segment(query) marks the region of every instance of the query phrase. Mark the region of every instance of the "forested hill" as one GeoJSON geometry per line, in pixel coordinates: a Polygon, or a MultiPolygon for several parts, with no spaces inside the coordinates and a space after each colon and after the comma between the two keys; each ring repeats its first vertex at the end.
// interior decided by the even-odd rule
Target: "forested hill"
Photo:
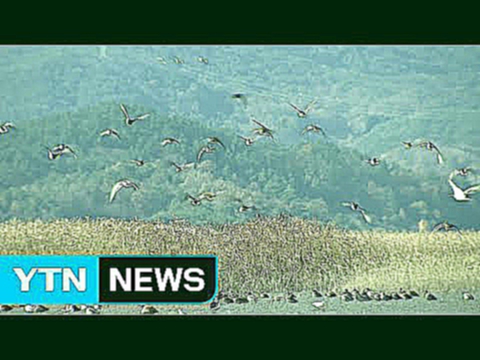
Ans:
{"type": "MultiPolygon", "coordinates": [[[[448,198],[448,186],[442,173],[430,178],[402,173],[394,162],[386,160],[379,167],[372,167],[364,162],[365,156],[348,147],[340,146],[334,138],[317,134],[298,135],[295,144],[283,144],[280,137],[274,141],[263,137],[248,148],[237,135],[252,136],[250,131],[240,134],[227,127],[211,127],[191,119],[186,115],[169,117],[152,108],[130,105],[130,113],[152,112],[150,117],[129,127],[125,125],[118,103],[104,103],[78,111],[54,115],[47,118],[19,121],[15,130],[1,136],[2,154],[0,180],[1,189],[0,204],[2,218],[103,217],[118,217],[152,219],[186,218],[193,222],[213,222],[217,223],[241,221],[253,216],[255,212],[238,213],[239,198],[247,205],[256,205],[258,213],[265,215],[287,214],[335,221],[338,225],[366,228],[360,216],[341,206],[340,202],[353,200],[359,202],[373,218],[372,227],[414,229],[420,219],[436,221],[445,219],[470,226],[475,226],[474,214],[479,212],[476,203],[458,205],[448,198]],[[207,143],[207,136],[218,136],[226,146],[225,150],[220,147],[212,154],[206,154],[196,168],[177,173],[169,161],[181,164],[195,161],[199,149],[207,143]],[[58,143],[67,143],[77,152],[78,158],[66,156],[50,161],[44,146],[51,147],[58,143]],[[108,202],[109,193],[116,181],[126,178],[140,185],[140,191],[123,190],[112,204],[108,202]],[[219,194],[215,200],[193,207],[185,197],[188,192],[195,196],[204,191],[210,191],[219,194]],[[108,127],[120,131],[121,141],[111,137],[100,137],[100,132],[108,127]],[[181,143],[161,147],[161,141],[167,137],[176,137],[181,143]],[[134,159],[144,160],[148,163],[141,168],[130,162],[134,159]]],[[[243,125],[250,130],[254,124],[246,117],[243,125]]],[[[434,160],[430,155],[423,161],[434,160]]]]}
{"type": "MultiPolygon", "coordinates": [[[[422,218],[431,224],[447,220],[463,228],[480,228],[480,195],[473,195],[473,202],[458,204],[449,197],[448,174],[455,168],[466,166],[480,169],[479,121],[480,111],[480,47],[372,47],[340,46],[307,47],[265,46],[168,46],[58,47],[0,47],[0,123],[11,121],[17,127],[0,136],[0,218],[115,217],[154,219],[186,218],[194,222],[237,222],[254,216],[255,212],[238,213],[239,198],[247,205],[256,205],[259,214],[272,215],[282,213],[334,222],[341,226],[357,228],[415,229],[422,218]],[[227,147],[205,155],[198,168],[176,173],[170,162],[193,162],[208,136],[218,136],[227,147]],[[252,116],[274,130],[275,141],[264,138],[247,148],[237,135],[252,136],[252,116]],[[401,141],[432,140],[444,154],[445,164],[438,166],[433,153],[417,148],[406,151],[401,141]],[[140,184],[140,191],[123,190],[111,205],[107,200],[115,181],[126,178],[140,184]],[[67,156],[49,162],[46,148],[61,143],[71,145],[79,159],[67,156]],[[126,103],[131,114],[151,113],[150,118],[126,127],[119,106],[126,103]],[[185,198],[187,192],[194,196],[205,191],[219,192],[217,199],[194,207],[185,198]],[[365,224],[360,215],[340,205],[344,201],[357,201],[373,219],[371,226],[365,224]],[[303,106],[313,100],[318,100],[308,118],[299,119],[288,103],[303,106]],[[314,134],[300,135],[305,125],[319,124],[328,135],[314,134]],[[121,140],[100,137],[99,133],[108,127],[120,131],[121,140]],[[162,147],[160,142],[167,137],[179,138],[181,144],[162,147]],[[379,166],[372,167],[363,161],[374,156],[383,160],[379,166]],[[230,97],[235,92],[246,94],[247,105],[230,97]],[[141,168],[131,163],[133,159],[144,159],[148,163],[141,168]],[[199,55],[208,58],[208,63],[198,61],[199,55]]],[[[479,171],[457,181],[463,188],[480,182],[479,171]]]]}

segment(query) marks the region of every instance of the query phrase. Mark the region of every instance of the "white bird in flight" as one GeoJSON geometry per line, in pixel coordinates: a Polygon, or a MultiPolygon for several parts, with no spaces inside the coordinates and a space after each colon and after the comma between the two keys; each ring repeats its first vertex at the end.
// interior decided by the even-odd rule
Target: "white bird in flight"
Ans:
{"type": "Polygon", "coordinates": [[[367,215],[365,209],[362,208],[358,203],[354,202],[344,202],[343,201],[342,206],[348,207],[353,211],[355,211],[360,212],[365,222],[369,223],[370,224],[371,223],[371,219],[370,216],[367,215]]]}
{"type": "Polygon", "coordinates": [[[468,196],[476,192],[480,191],[480,184],[475,185],[467,188],[465,189],[460,188],[453,180],[452,178],[454,178],[451,173],[448,182],[454,193],[449,195],[454,198],[455,201],[460,202],[467,202],[473,200],[468,196]]]}
{"type": "Polygon", "coordinates": [[[308,104],[305,108],[306,109],[301,109],[295,105],[291,103],[288,104],[297,112],[297,116],[301,118],[302,118],[306,117],[311,110],[312,110],[313,106],[317,101],[318,100],[314,100],[308,104]]]}
{"type": "Polygon", "coordinates": [[[10,130],[11,129],[16,127],[10,122],[7,122],[0,125],[0,134],[5,134],[9,132],[10,130]]]}
{"type": "Polygon", "coordinates": [[[121,111],[122,111],[125,116],[125,121],[128,126],[134,125],[132,124],[136,122],[136,121],[143,120],[150,116],[150,114],[148,113],[140,115],[134,116],[136,117],[131,117],[128,112],[127,108],[122,104],[120,104],[121,111]]]}
{"type": "Polygon", "coordinates": [[[133,188],[135,190],[133,191],[139,190],[139,186],[133,182],[129,180],[124,179],[117,182],[113,187],[110,194],[110,203],[113,202],[117,195],[120,190],[129,188],[133,188]]]}
{"type": "Polygon", "coordinates": [[[119,134],[117,130],[108,128],[110,129],[106,129],[101,132],[100,135],[102,137],[110,136],[118,139],[119,140],[121,139],[119,134]]]}
{"type": "Polygon", "coordinates": [[[427,150],[431,151],[435,151],[436,153],[437,160],[438,164],[443,164],[444,160],[443,156],[439,149],[435,144],[430,141],[423,141],[416,145],[419,147],[424,148],[427,150]]]}

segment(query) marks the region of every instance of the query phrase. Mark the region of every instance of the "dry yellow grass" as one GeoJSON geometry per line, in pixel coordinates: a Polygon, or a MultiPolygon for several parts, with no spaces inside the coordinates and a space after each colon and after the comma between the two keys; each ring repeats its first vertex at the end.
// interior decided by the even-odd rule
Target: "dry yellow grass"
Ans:
{"type": "Polygon", "coordinates": [[[314,221],[280,216],[275,218],[256,218],[245,224],[232,224],[217,226],[197,226],[182,222],[166,224],[157,222],[99,219],[57,220],[48,222],[36,221],[9,221],[0,224],[0,254],[141,254],[158,255],[181,254],[216,254],[219,259],[221,288],[234,291],[297,291],[315,288],[327,289],[366,288],[398,291],[398,287],[447,291],[452,290],[480,288],[480,233],[474,232],[435,234],[411,232],[361,231],[347,231],[329,224],[321,224],[314,221]]]}

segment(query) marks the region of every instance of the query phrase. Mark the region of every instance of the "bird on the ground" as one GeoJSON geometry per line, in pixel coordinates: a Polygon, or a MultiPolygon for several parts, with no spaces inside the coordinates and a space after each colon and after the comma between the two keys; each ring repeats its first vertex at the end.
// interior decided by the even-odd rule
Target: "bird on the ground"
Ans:
{"type": "Polygon", "coordinates": [[[454,198],[455,201],[460,202],[465,202],[473,200],[468,196],[470,195],[480,191],[480,184],[475,185],[469,187],[465,189],[461,189],[453,180],[454,179],[450,178],[449,177],[448,182],[453,191],[453,194],[448,195],[453,198],[454,198]]]}
{"type": "Polygon", "coordinates": [[[350,208],[353,211],[359,212],[362,216],[365,222],[370,224],[371,223],[371,219],[369,215],[366,214],[366,210],[361,207],[358,203],[354,202],[343,202],[342,205],[343,206],[350,208]]]}
{"type": "Polygon", "coordinates": [[[198,58],[197,56],[197,61],[202,63],[207,64],[209,63],[209,61],[206,57],[200,56],[198,58]]]}
{"type": "Polygon", "coordinates": [[[319,126],[314,124],[310,124],[305,127],[302,132],[301,135],[312,132],[313,133],[320,133],[326,136],[326,134],[324,130],[319,126]]]}
{"type": "Polygon", "coordinates": [[[332,291],[328,291],[325,295],[326,297],[331,298],[335,297],[337,296],[336,292],[332,291]]]}
{"type": "Polygon", "coordinates": [[[442,230],[446,232],[454,230],[461,234],[461,232],[457,226],[446,221],[444,221],[439,223],[434,226],[431,233],[437,232],[442,230]]]}
{"type": "Polygon", "coordinates": [[[172,161],[171,160],[170,164],[175,167],[177,173],[181,172],[188,169],[195,167],[195,163],[192,163],[178,164],[172,161]]]}
{"type": "Polygon", "coordinates": [[[471,293],[467,292],[463,292],[462,295],[463,299],[466,300],[474,300],[475,298],[471,293]]]}
{"type": "Polygon", "coordinates": [[[215,311],[220,309],[220,302],[217,300],[215,300],[211,302],[209,306],[210,310],[215,311]]]}
{"type": "Polygon", "coordinates": [[[443,164],[444,160],[443,156],[439,149],[433,142],[429,141],[423,141],[416,145],[417,147],[423,148],[429,151],[433,151],[436,152],[436,156],[438,164],[443,164]]]}
{"type": "Polygon", "coordinates": [[[214,152],[215,150],[215,148],[211,146],[207,145],[207,146],[202,147],[199,151],[197,155],[197,162],[199,163],[201,160],[204,154],[209,154],[214,152]]]}
{"type": "Polygon", "coordinates": [[[174,63],[177,64],[184,64],[185,62],[184,60],[177,56],[176,55],[173,59],[174,63]]]}
{"type": "Polygon", "coordinates": [[[117,195],[120,190],[125,189],[131,188],[135,191],[139,190],[139,186],[133,182],[129,180],[125,179],[122,179],[117,182],[113,187],[110,194],[110,198],[109,199],[110,203],[113,202],[117,195]]]}
{"type": "Polygon", "coordinates": [[[1,125],[0,126],[0,134],[4,134],[8,133],[11,129],[15,129],[16,128],[14,124],[10,122],[6,122],[1,125]]]}
{"type": "Polygon", "coordinates": [[[273,130],[270,129],[263,124],[256,120],[257,119],[252,118],[251,120],[260,127],[258,128],[253,129],[253,133],[254,133],[260,136],[265,136],[274,139],[273,134],[273,130]]]}
{"type": "Polygon", "coordinates": [[[252,146],[255,141],[255,139],[241,136],[239,134],[239,136],[244,142],[246,146],[252,146]]]}
{"type": "Polygon", "coordinates": [[[437,297],[429,291],[427,290],[425,290],[424,295],[425,299],[430,301],[437,300],[437,297]]]}
{"type": "Polygon", "coordinates": [[[320,301],[316,302],[313,302],[312,305],[313,306],[318,309],[323,309],[325,307],[325,303],[320,301]]]}
{"type": "Polygon", "coordinates": [[[80,312],[81,310],[77,305],[71,304],[72,305],[67,305],[63,308],[63,312],[67,313],[71,313],[80,312]]]}
{"type": "Polygon", "coordinates": [[[120,105],[121,111],[122,111],[125,117],[125,121],[126,125],[130,126],[134,124],[136,121],[143,120],[150,116],[149,112],[144,114],[131,117],[129,114],[127,109],[125,105],[121,104],[120,105]]]}
{"type": "Polygon", "coordinates": [[[312,292],[313,296],[319,298],[323,297],[322,293],[316,289],[313,289],[312,292]]]}
{"type": "Polygon", "coordinates": [[[42,305],[25,305],[24,307],[24,311],[28,313],[41,313],[45,312],[49,310],[48,308],[42,305]]]}
{"type": "Polygon", "coordinates": [[[163,139],[162,143],[160,144],[164,147],[171,144],[180,144],[180,141],[176,139],[171,137],[166,137],[168,138],[163,139]]]}
{"type": "Polygon", "coordinates": [[[100,131],[100,136],[103,137],[108,137],[106,136],[117,138],[115,139],[121,140],[120,136],[117,130],[109,128],[110,129],[106,129],[101,132],[100,131]]]}
{"type": "Polygon", "coordinates": [[[309,112],[310,112],[317,101],[318,100],[313,100],[304,108],[306,109],[301,109],[292,103],[289,103],[290,106],[297,112],[297,116],[301,118],[303,118],[307,116],[309,112]]]}
{"type": "Polygon", "coordinates": [[[154,306],[150,305],[143,305],[141,309],[141,314],[153,314],[158,313],[158,311],[154,306]]]}
{"type": "Polygon", "coordinates": [[[13,307],[9,305],[3,304],[1,305],[0,306],[0,312],[8,312],[14,309],[13,308],[13,307]]]}

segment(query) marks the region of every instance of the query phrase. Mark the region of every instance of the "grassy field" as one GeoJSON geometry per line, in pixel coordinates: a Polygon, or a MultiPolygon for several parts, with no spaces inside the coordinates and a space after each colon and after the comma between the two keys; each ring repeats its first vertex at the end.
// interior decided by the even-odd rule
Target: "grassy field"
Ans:
{"type": "MultiPolygon", "coordinates": [[[[238,293],[254,292],[285,293],[291,290],[299,295],[299,304],[279,304],[265,300],[242,306],[234,304],[222,307],[219,313],[308,313],[318,311],[311,308],[311,291],[314,287],[320,291],[370,288],[375,291],[396,291],[400,288],[413,289],[420,293],[427,289],[442,294],[443,300],[448,303],[436,310],[417,306],[420,302],[431,303],[420,299],[395,306],[398,302],[359,304],[345,308],[341,302],[328,299],[324,312],[342,313],[411,312],[475,312],[475,308],[461,301],[461,291],[479,292],[480,288],[480,236],[479,232],[447,233],[387,232],[377,230],[365,231],[347,231],[330,224],[321,224],[314,221],[281,216],[274,218],[255,218],[244,224],[229,224],[218,226],[195,226],[182,221],[168,223],[101,219],[58,220],[49,222],[35,221],[9,221],[0,224],[0,254],[159,254],[216,254],[219,259],[221,290],[238,293]]],[[[116,313],[139,312],[137,307],[117,308],[116,313]]],[[[202,306],[190,311],[206,311],[208,307],[202,306]]],[[[164,309],[167,313],[175,310],[164,309]]]]}

